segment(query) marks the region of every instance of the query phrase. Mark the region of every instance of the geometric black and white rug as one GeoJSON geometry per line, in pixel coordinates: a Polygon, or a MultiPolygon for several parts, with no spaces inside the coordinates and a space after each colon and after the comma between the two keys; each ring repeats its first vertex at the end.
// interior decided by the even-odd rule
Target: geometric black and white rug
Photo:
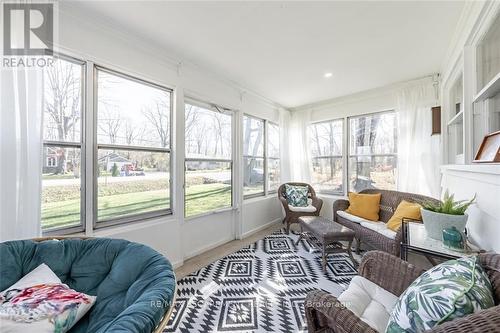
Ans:
{"type": "Polygon", "coordinates": [[[291,232],[288,236],[280,230],[189,275],[178,281],[178,294],[172,316],[164,332],[303,332],[307,330],[304,314],[304,299],[308,292],[318,288],[337,296],[347,287],[352,277],[356,275],[356,270],[348,256],[344,254],[333,254],[329,256],[326,274],[322,270],[320,254],[306,239],[295,245],[298,235],[291,232]]]}

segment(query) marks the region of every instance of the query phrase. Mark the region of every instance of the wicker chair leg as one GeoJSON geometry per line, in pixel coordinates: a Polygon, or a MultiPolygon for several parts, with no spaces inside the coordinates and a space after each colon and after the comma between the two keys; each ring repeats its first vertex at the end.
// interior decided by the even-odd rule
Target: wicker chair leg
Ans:
{"type": "Polygon", "coordinates": [[[356,254],[359,255],[360,255],[361,246],[361,242],[360,238],[356,238],[356,254]]]}

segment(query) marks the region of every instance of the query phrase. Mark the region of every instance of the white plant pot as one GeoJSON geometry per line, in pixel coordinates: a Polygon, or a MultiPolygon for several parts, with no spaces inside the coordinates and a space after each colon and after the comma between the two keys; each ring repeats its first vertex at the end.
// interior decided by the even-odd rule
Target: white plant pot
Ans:
{"type": "Polygon", "coordinates": [[[442,240],[442,230],[450,228],[453,226],[462,233],[465,230],[466,222],[467,224],[468,214],[460,215],[452,215],[439,213],[426,210],[422,208],[421,213],[423,221],[428,237],[438,240],[442,240]]]}

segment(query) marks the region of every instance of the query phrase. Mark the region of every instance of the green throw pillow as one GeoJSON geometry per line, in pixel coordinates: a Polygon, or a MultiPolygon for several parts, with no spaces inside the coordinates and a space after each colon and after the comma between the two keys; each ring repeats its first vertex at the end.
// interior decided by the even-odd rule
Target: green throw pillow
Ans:
{"type": "Polygon", "coordinates": [[[484,270],[480,265],[478,257],[473,256],[447,261],[434,267],[422,274],[418,279],[414,281],[400,297],[394,308],[390,317],[386,333],[405,332],[422,332],[444,322],[468,315],[476,311],[494,306],[492,286],[484,270]]]}
{"type": "Polygon", "coordinates": [[[285,192],[287,201],[289,205],[296,207],[307,207],[308,205],[307,198],[308,200],[308,187],[306,186],[298,186],[285,184],[285,192]]]}

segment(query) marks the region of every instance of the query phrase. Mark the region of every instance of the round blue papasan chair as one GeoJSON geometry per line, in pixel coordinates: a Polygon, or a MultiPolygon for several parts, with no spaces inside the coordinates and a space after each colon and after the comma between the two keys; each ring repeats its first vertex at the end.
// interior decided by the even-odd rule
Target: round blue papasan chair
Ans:
{"type": "Polygon", "coordinates": [[[9,287],[42,263],[48,265],[60,279],[72,289],[91,295],[97,296],[96,302],[90,310],[69,332],[74,333],[133,332],[142,333],[161,332],[167,323],[173,307],[176,291],[176,282],[173,269],[169,261],[159,253],[147,246],[119,239],[97,238],[80,239],[76,238],[43,238],[32,240],[8,241],[0,244],[0,291],[9,287]]]}

